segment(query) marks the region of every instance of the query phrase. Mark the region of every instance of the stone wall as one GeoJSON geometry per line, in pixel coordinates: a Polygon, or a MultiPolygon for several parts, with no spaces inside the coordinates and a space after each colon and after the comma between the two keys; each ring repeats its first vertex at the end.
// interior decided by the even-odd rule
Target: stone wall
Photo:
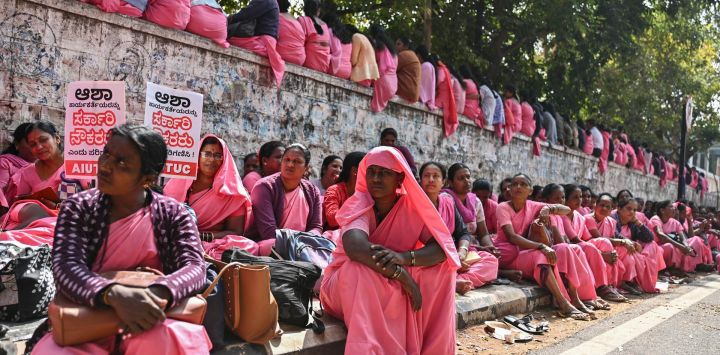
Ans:
{"type": "Polygon", "coordinates": [[[454,137],[444,138],[440,114],[425,110],[421,105],[410,105],[395,99],[383,113],[375,114],[370,111],[371,90],[358,86],[351,82],[289,64],[282,86],[278,88],[273,85],[265,59],[237,48],[222,49],[208,40],[189,33],[165,29],[151,23],[115,14],[104,13],[89,5],[73,0],[5,0],[0,13],[0,131],[5,137],[21,122],[43,118],[62,124],[65,84],[78,80],[124,80],[127,88],[128,120],[142,122],[146,81],[202,93],[205,97],[203,132],[215,132],[226,139],[236,157],[254,150],[265,141],[273,139],[303,142],[312,148],[315,173],[322,156],[332,153],[342,154],[355,150],[366,150],[378,144],[378,134],[384,127],[395,127],[400,133],[401,143],[410,147],[418,163],[432,159],[445,163],[463,161],[471,167],[476,177],[483,177],[496,184],[504,177],[519,172],[526,172],[539,184],[555,181],[588,184],[598,191],[614,192],[627,187],[638,195],[656,200],[674,198],[676,189],[674,182],[660,189],[657,179],[611,164],[606,174],[598,174],[596,159],[575,151],[564,151],[544,146],[541,157],[531,155],[531,145],[526,137],[516,137],[509,145],[503,146],[492,136],[492,131],[479,129],[464,117],[454,137]]]}

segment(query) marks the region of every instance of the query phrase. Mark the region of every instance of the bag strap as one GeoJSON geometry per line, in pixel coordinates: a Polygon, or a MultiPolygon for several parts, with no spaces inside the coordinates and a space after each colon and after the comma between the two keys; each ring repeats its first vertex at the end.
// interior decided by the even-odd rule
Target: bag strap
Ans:
{"type": "Polygon", "coordinates": [[[202,294],[203,298],[207,299],[210,294],[217,284],[221,279],[223,274],[228,270],[233,267],[244,266],[244,264],[237,262],[232,262],[227,264],[220,270],[218,274],[212,282],[208,287],[202,294]]]}
{"type": "MultiPolygon", "coordinates": [[[[312,304],[314,298],[312,295],[309,300],[308,309],[308,313],[310,316],[311,322],[306,327],[309,328],[316,334],[322,334],[325,330],[325,326],[323,321],[318,318],[321,317],[317,315],[312,304]]],[[[320,301],[320,307],[323,314],[324,312],[322,307],[322,303],[320,301]]]]}
{"type": "Polygon", "coordinates": [[[148,267],[139,267],[135,270],[138,271],[143,272],[147,272],[155,274],[159,276],[166,276],[162,272],[154,268],[148,267]]]}

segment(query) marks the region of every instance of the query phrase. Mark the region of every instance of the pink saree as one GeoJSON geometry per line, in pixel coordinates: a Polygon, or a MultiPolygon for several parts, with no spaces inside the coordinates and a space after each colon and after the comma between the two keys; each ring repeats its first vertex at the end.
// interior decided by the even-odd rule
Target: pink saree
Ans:
{"type": "Polygon", "coordinates": [[[305,35],[304,44],[306,57],[304,62],[302,65],[308,68],[319,71],[324,73],[328,71],[330,64],[330,42],[331,34],[328,26],[324,23],[320,25],[324,33],[319,34],[316,30],[311,18],[307,16],[302,16],[297,19],[304,31],[305,35]]]}
{"type": "Polygon", "coordinates": [[[435,101],[436,105],[443,110],[443,114],[444,132],[446,137],[452,136],[459,126],[456,104],[452,87],[452,78],[446,66],[442,62],[438,62],[437,73],[437,95],[435,101]]]}
{"type": "MultiPolygon", "coordinates": [[[[137,335],[132,335],[122,341],[119,349],[114,349],[115,338],[111,337],[75,346],[62,347],[57,345],[52,338],[52,334],[47,334],[41,339],[33,350],[33,354],[71,354],[75,355],[86,354],[107,354],[116,350],[128,354],[172,354],[187,355],[209,353],[212,346],[203,326],[174,320],[168,319],[145,332],[137,335]]],[[[133,270],[139,267],[149,267],[162,270],[162,264],[155,243],[151,216],[149,208],[143,208],[129,216],[114,222],[109,227],[109,232],[107,242],[100,250],[91,271],[98,273],[110,271],[133,270]]]]}
{"type": "Polygon", "coordinates": [[[265,35],[244,38],[238,37],[232,37],[227,40],[231,45],[248,50],[254,53],[267,58],[271,68],[276,85],[279,87],[281,84],[285,69],[285,62],[276,50],[277,40],[271,36],[265,35]]]}
{"type": "Polygon", "coordinates": [[[0,157],[0,190],[5,191],[7,187],[10,183],[12,176],[18,171],[23,168],[27,166],[31,163],[13,154],[2,154],[0,157]]]}
{"type": "Polygon", "coordinates": [[[432,63],[428,62],[423,62],[421,65],[421,74],[420,97],[420,101],[427,106],[427,109],[434,110],[438,107],[435,105],[436,91],[436,77],[435,68],[432,63]]]}
{"type": "MultiPolygon", "coordinates": [[[[664,261],[667,266],[677,268],[685,272],[693,272],[697,266],[703,262],[703,256],[707,254],[702,250],[707,247],[701,238],[696,236],[686,240],[686,244],[692,247],[696,251],[696,256],[685,255],[680,250],[676,248],[670,243],[659,244],[663,251],[664,261]]],[[[664,224],[658,215],[651,217],[650,222],[653,227],[659,227],[665,233],[684,233],[684,229],[678,220],[671,218],[664,224]]],[[[660,242],[656,235],[656,242],[660,242]]]]}
{"type": "Polygon", "coordinates": [[[297,19],[293,20],[290,20],[281,14],[279,18],[278,38],[276,48],[278,53],[282,58],[286,62],[302,66],[306,59],[305,44],[305,33],[303,27],[297,19]]]}
{"type": "MultiPolygon", "coordinates": [[[[196,213],[198,229],[203,232],[221,231],[227,218],[245,215],[245,228],[249,225],[251,210],[251,204],[249,196],[242,184],[233,158],[225,142],[218,137],[208,134],[202,140],[212,137],[218,139],[223,149],[223,162],[216,174],[213,184],[210,189],[191,194],[189,192],[193,180],[183,179],[171,179],[164,188],[164,194],[179,201],[188,203],[196,213]]],[[[240,236],[231,234],[221,238],[217,238],[211,242],[202,242],[205,252],[214,258],[219,259],[224,251],[233,247],[237,247],[256,255],[258,251],[258,245],[250,239],[240,236]]]]}
{"type": "Polygon", "coordinates": [[[399,59],[386,48],[376,52],[376,59],[380,76],[374,83],[374,91],[371,103],[371,110],[374,112],[382,112],[390,100],[397,92],[398,84],[396,72],[399,59]]]}
{"type": "Polygon", "coordinates": [[[522,127],[520,131],[523,134],[528,137],[532,137],[533,134],[536,128],[536,123],[534,117],[534,112],[532,106],[527,102],[521,102],[521,113],[522,127]]]}
{"type": "Polygon", "coordinates": [[[593,279],[594,288],[591,293],[586,286],[578,289],[581,299],[585,300],[593,298],[594,290],[602,286],[609,285],[607,265],[602,257],[602,253],[595,244],[584,241],[588,238],[589,233],[585,225],[585,219],[578,211],[572,211],[573,215],[572,222],[568,216],[558,216],[564,232],[570,238],[577,237],[582,241],[577,244],[582,250],[586,258],[589,270],[593,279]]]}
{"type": "MultiPolygon", "coordinates": [[[[457,279],[466,280],[472,282],[473,288],[478,288],[497,279],[498,269],[498,259],[490,253],[483,251],[479,251],[471,245],[470,249],[475,252],[480,256],[480,260],[470,265],[469,270],[462,272],[458,271],[457,279]]],[[[451,234],[454,233],[455,223],[455,210],[456,202],[454,197],[444,193],[440,193],[438,203],[438,212],[448,228],[451,234]]]]}
{"type": "Polygon", "coordinates": [[[456,273],[459,263],[453,240],[440,215],[414,179],[405,179],[398,192],[401,196],[386,217],[377,225],[373,211],[374,201],[368,190],[365,174],[368,166],[376,165],[412,176],[412,172],[400,152],[390,147],[377,147],[370,151],[360,163],[355,193],[344,203],[337,215],[343,233],[353,229],[358,229],[368,233],[370,243],[379,244],[399,252],[413,250],[416,244],[434,238],[448,257],[445,261],[434,266],[405,268],[418,283],[423,299],[422,308],[417,312],[413,312],[409,299],[398,282],[388,279],[358,262],[352,260],[345,254],[342,241],[337,245],[332,263],[326,268],[321,287],[320,298],[329,313],[345,322],[348,330],[345,353],[352,354],[455,354],[455,309],[454,296],[456,273]]]}
{"type": "Polygon", "coordinates": [[[477,126],[483,128],[485,124],[485,120],[481,107],[480,109],[479,92],[477,86],[473,80],[469,79],[465,79],[464,81],[466,85],[466,97],[463,114],[467,117],[471,119],[475,122],[477,126]]]}

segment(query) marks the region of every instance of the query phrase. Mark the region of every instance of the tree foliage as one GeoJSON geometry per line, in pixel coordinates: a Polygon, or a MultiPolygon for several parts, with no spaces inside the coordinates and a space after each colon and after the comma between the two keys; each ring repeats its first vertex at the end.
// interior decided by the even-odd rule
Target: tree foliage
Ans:
{"type": "MultiPolygon", "coordinates": [[[[393,36],[408,36],[415,44],[430,43],[434,53],[453,65],[468,64],[475,70],[477,77],[485,77],[497,88],[510,84],[551,102],[565,115],[583,120],[593,117],[608,127],[628,132],[635,141],[666,152],[677,152],[681,117],[686,96],[693,95],[696,119],[689,140],[691,152],[704,149],[714,141],[720,140],[720,57],[720,6],[717,0],[480,0],[455,1],[425,0],[324,0],[323,8],[336,10],[345,21],[363,29],[374,23],[383,24],[393,36]]],[[[227,13],[235,12],[248,1],[220,0],[227,13]]],[[[295,13],[301,12],[302,0],[291,0],[295,13]]]]}

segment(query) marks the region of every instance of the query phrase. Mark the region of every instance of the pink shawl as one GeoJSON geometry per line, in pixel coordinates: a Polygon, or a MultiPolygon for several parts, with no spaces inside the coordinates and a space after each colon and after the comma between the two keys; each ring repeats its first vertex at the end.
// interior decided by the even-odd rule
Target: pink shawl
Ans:
{"type": "MultiPolygon", "coordinates": [[[[192,202],[191,206],[197,214],[199,230],[204,231],[210,230],[224,222],[229,216],[238,215],[244,207],[246,218],[246,224],[248,223],[251,204],[249,196],[241,181],[234,159],[224,141],[215,135],[208,134],[202,140],[212,137],[219,140],[223,150],[223,162],[216,174],[211,188],[208,192],[192,202]]],[[[188,201],[188,192],[194,180],[186,179],[172,179],[164,186],[164,194],[181,202],[188,201]]]]}
{"type": "MultiPolygon", "coordinates": [[[[404,173],[405,178],[398,192],[403,196],[396,202],[401,205],[395,207],[397,222],[403,221],[407,223],[385,224],[389,230],[383,235],[387,240],[387,247],[392,248],[392,244],[407,244],[414,245],[416,240],[404,240],[403,237],[409,237],[414,238],[420,234],[422,228],[426,228],[444,251],[447,256],[446,262],[455,270],[460,266],[455,246],[450,232],[432,203],[413,177],[413,174],[404,158],[399,151],[391,147],[376,147],[369,152],[361,162],[359,166],[355,192],[343,205],[337,213],[336,217],[341,227],[345,227],[355,220],[364,216],[373,209],[375,203],[368,190],[366,178],[366,171],[369,166],[375,165],[404,173]]],[[[340,243],[336,253],[344,254],[340,243]]]]}
{"type": "Polygon", "coordinates": [[[442,62],[438,62],[438,84],[436,102],[439,107],[443,109],[444,125],[445,136],[448,137],[453,134],[457,130],[459,123],[457,112],[456,103],[454,96],[452,85],[452,77],[448,69],[442,62]]]}
{"type": "Polygon", "coordinates": [[[272,71],[275,82],[278,87],[280,86],[284,75],[285,67],[285,62],[276,50],[277,40],[269,35],[259,35],[261,36],[247,37],[248,38],[232,37],[227,40],[231,45],[245,49],[259,55],[267,58],[272,71]]]}
{"type": "Polygon", "coordinates": [[[455,204],[459,211],[464,223],[472,223],[476,222],[477,207],[478,199],[476,195],[472,192],[468,193],[466,199],[464,203],[460,200],[459,196],[451,189],[445,188],[441,191],[448,194],[455,200],[455,204]]]}
{"type": "Polygon", "coordinates": [[[441,193],[438,198],[438,212],[448,228],[450,234],[454,233],[455,223],[455,204],[452,196],[444,193],[441,193]]]}

